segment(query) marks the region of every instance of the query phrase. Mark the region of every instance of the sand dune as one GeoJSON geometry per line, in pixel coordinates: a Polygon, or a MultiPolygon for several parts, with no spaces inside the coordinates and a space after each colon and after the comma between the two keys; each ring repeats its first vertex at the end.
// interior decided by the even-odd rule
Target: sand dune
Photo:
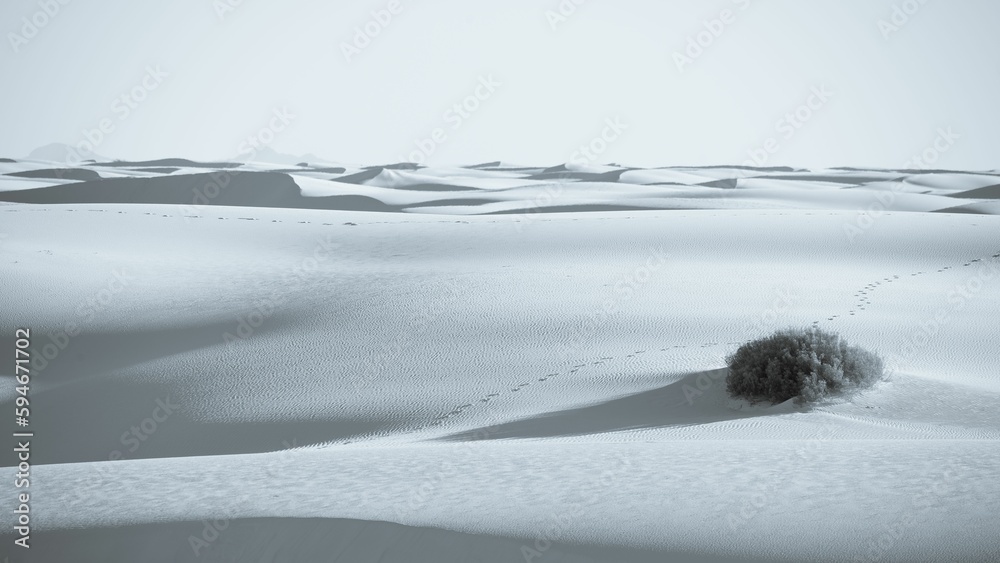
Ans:
{"type": "Polygon", "coordinates": [[[380,211],[393,211],[392,207],[372,198],[351,194],[312,198],[303,197],[299,188],[289,175],[270,172],[249,171],[228,174],[223,180],[211,174],[187,174],[183,175],[129,178],[113,178],[79,183],[72,186],[52,186],[27,190],[5,192],[0,199],[13,202],[42,204],[65,203],[102,203],[169,204],[188,207],[211,205],[254,207],[380,211]],[[225,188],[219,185],[220,181],[226,183],[225,188]]]}
{"type": "Polygon", "coordinates": [[[124,161],[120,160],[99,162],[94,163],[94,166],[109,167],[124,167],[128,168],[145,167],[175,167],[198,168],[226,169],[239,167],[241,163],[227,162],[200,162],[179,158],[168,158],[144,161],[124,161]]]}
{"type": "Polygon", "coordinates": [[[1000,199],[1000,184],[991,185],[951,194],[952,197],[976,199],[1000,199]]]}
{"type": "Polygon", "coordinates": [[[494,162],[467,168],[430,168],[407,164],[359,167],[324,165],[290,167],[257,163],[199,163],[181,159],[164,159],[151,161],[94,163],[68,171],[13,163],[7,176],[38,179],[54,178],[50,184],[3,183],[0,201],[31,203],[150,203],[184,205],[212,205],[447,214],[520,214],[619,211],[651,209],[839,209],[865,211],[938,211],[962,213],[995,214],[993,206],[979,204],[995,200],[995,174],[930,171],[882,171],[828,170],[812,172],[780,167],[758,168],[732,166],[697,168],[636,169],[606,165],[561,165],[545,168],[505,168],[494,162]],[[66,178],[86,181],[72,189],[60,185],[66,178]],[[981,200],[972,204],[954,202],[951,198],[981,200]]]}
{"type": "Polygon", "coordinates": [[[445,437],[446,440],[474,439],[481,434],[488,434],[488,439],[531,438],[574,436],[673,426],[689,426],[787,412],[787,404],[769,408],[732,408],[724,390],[725,369],[718,369],[689,374],[664,387],[590,405],[552,412],[541,413],[530,418],[484,428],[476,429],[445,437]],[[700,389],[705,381],[709,383],[709,398],[700,389]],[[695,399],[698,403],[698,409],[692,409],[695,399]]]}
{"type": "Polygon", "coordinates": [[[7,173],[8,176],[31,178],[47,178],[77,180],[82,181],[98,180],[102,178],[97,172],[87,169],[64,169],[38,169],[7,173]]]}
{"type": "MultiPolygon", "coordinates": [[[[13,324],[30,321],[38,346],[55,345],[31,389],[36,426],[34,521],[41,560],[296,560],[393,561],[524,560],[524,546],[543,554],[533,561],[842,561],[867,556],[887,530],[896,530],[880,561],[989,561],[1000,554],[991,518],[1000,508],[998,378],[991,325],[1000,314],[997,200],[951,196],[996,185],[980,174],[965,174],[951,191],[944,176],[921,184],[903,172],[750,170],[738,177],[733,168],[621,170],[617,180],[528,180],[543,169],[478,171],[341,167],[291,169],[259,165],[229,169],[227,186],[200,206],[191,197],[227,171],[185,168],[172,174],[82,181],[5,177],[14,187],[0,195],[3,306],[14,313],[0,330],[0,346],[11,347],[13,324]],[[722,380],[725,357],[742,342],[778,327],[813,325],[836,331],[890,359],[892,377],[869,391],[805,408],[792,404],[750,406],[727,398],[722,380]],[[228,528],[196,554],[188,539],[203,532],[205,519],[226,519],[228,528]],[[883,199],[891,210],[868,217],[860,211],[883,199]],[[428,185],[462,187],[462,191],[415,189],[428,185]],[[821,530],[810,515],[829,515],[821,530]],[[80,332],[66,338],[67,322],[80,332]]],[[[10,494],[15,468],[0,469],[10,494]]],[[[10,410],[15,396],[8,392],[0,400],[10,410]]]]}

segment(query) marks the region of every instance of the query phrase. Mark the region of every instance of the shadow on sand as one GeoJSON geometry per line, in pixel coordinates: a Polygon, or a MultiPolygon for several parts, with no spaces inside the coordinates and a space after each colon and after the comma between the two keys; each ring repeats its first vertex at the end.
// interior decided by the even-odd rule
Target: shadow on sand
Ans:
{"type": "MultiPolygon", "coordinates": [[[[172,522],[113,528],[80,529],[36,532],[31,534],[32,546],[29,561],[80,561],[165,563],[170,562],[305,562],[328,561],[350,563],[456,563],[460,562],[507,563],[526,560],[525,553],[532,556],[536,538],[508,538],[375,521],[313,518],[261,518],[190,522],[172,522]]],[[[658,563],[681,562],[701,563],[738,561],[732,558],[691,553],[645,551],[623,547],[585,546],[552,541],[545,544],[545,551],[527,560],[569,563],[658,563]]],[[[2,536],[3,540],[12,542],[11,536],[2,536]]]]}
{"type": "MultiPolygon", "coordinates": [[[[221,422],[201,411],[205,409],[196,401],[199,388],[220,384],[212,371],[192,360],[186,372],[161,375],[154,360],[218,346],[222,355],[227,353],[222,335],[236,331],[235,320],[207,323],[119,333],[84,332],[70,339],[65,347],[41,369],[32,371],[30,430],[39,438],[32,443],[32,463],[39,464],[265,452],[349,438],[391,428],[395,422],[382,417],[345,416],[334,412],[311,418],[276,417],[272,420],[238,420],[221,422]]],[[[277,314],[257,329],[254,338],[279,330],[292,322],[277,314]]],[[[252,385],[254,380],[229,377],[224,382],[234,394],[242,391],[231,386],[252,385]]],[[[13,413],[16,396],[8,393],[0,403],[0,407],[13,413]]],[[[0,339],[0,346],[13,350],[13,340],[9,333],[0,339]]],[[[9,433],[0,443],[9,452],[16,444],[9,433]]],[[[50,342],[40,333],[33,342],[39,349],[50,342]]],[[[233,349],[231,364],[241,360],[239,351],[233,349]]],[[[14,388],[13,376],[2,377],[14,388]]]]}
{"type": "Polygon", "coordinates": [[[749,407],[738,409],[732,408],[725,389],[726,368],[691,373],[667,385],[635,394],[590,405],[545,413],[487,428],[474,429],[439,438],[446,441],[459,441],[477,439],[541,438],[573,436],[650,428],[697,425],[780,414],[791,410],[791,405],[749,407]]]}

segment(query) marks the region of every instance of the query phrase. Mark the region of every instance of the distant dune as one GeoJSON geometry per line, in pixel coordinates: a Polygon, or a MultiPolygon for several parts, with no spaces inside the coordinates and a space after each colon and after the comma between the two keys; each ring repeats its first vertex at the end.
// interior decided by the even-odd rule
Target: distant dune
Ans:
{"type": "Polygon", "coordinates": [[[951,196],[953,197],[975,199],[1000,199],[1000,184],[995,184],[997,185],[988,186],[954,194],[951,196]]]}
{"type": "Polygon", "coordinates": [[[96,166],[115,167],[161,167],[165,166],[178,167],[209,168],[221,169],[241,167],[241,163],[225,162],[200,162],[179,158],[166,158],[162,159],[143,161],[122,161],[118,160],[106,162],[101,162],[95,163],[96,166]]]}
{"type": "Polygon", "coordinates": [[[0,176],[0,201],[41,204],[96,203],[162,204],[196,206],[207,205],[469,215],[477,214],[524,215],[560,213],[690,209],[837,209],[863,212],[896,211],[995,214],[997,207],[987,204],[998,199],[1000,185],[993,173],[922,170],[865,170],[849,168],[811,171],[784,167],[723,166],[640,168],[604,165],[561,164],[547,167],[508,166],[498,161],[461,168],[429,167],[406,163],[358,167],[300,163],[296,168],[281,164],[205,162],[168,158],[155,160],[97,162],[70,168],[11,162],[4,163],[9,181],[0,176]],[[13,178],[32,179],[18,184],[13,178]]]}
{"type": "Polygon", "coordinates": [[[240,171],[227,175],[225,188],[218,187],[219,177],[204,173],[154,177],[116,178],[0,193],[0,200],[13,202],[38,204],[85,203],[169,204],[187,206],[214,205],[254,207],[380,211],[397,211],[398,209],[372,198],[354,194],[311,198],[303,197],[299,188],[288,174],[270,172],[240,171]]]}
{"type": "Polygon", "coordinates": [[[100,180],[101,176],[93,170],[80,168],[65,168],[61,169],[38,169],[7,173],[8,176],[31,178],[39,178],[62,179],[85,181],[100,180]]]}

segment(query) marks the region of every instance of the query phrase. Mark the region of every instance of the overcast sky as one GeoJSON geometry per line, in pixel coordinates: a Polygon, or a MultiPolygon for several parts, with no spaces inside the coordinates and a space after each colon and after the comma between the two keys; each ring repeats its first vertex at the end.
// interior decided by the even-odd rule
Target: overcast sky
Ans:
{"type": "Polygon", "coordinates": [[[11,0],[0,3],[0,19],[7,43],[0,51],[4,85],[0,110],[0,156],[21,157],[43,144],[92,142],[98,154],[129,159],[180,156],[203,159],[229,158],[245,150],[249,135],[283,153],[313,153],[334,161],[368,164],[411,159],[438,164],[467,164],[496,160],[545,165],[569,161],[581,145],[600,150],[593,160],[641,166],[741,163],[753,158],[766,165],[901,167],[914,156],[933,156],[935,167],[985,169],[999,168],[1000,2],[985,0],[718,0],[711,1],[597,0],[414,1],[176,0],[170,2],[11,0]]]}

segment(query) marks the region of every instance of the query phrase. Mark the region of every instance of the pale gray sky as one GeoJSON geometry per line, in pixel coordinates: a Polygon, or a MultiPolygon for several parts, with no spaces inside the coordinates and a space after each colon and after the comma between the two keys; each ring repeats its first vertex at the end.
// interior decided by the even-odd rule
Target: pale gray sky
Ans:
{"type": "Polygon", "coordinates": [[[170,2],[9,0],[0,4],[0,23],[7,40],[0,53],[4,82],[0,119],[0,156],[18,157],[52,141],[76,144],[92,139],[99,154],[130,159],[162,157],[229,158],[246,149],[245,138],[273,125],[259,136],[280,153],[314,153],[337,162],[372,163],[413,159],[439,164],[466,164],[499,159],[531,165],[569,161],[583,144],[603,149],[592,160],[644,166],[743,162],[755,156],[760,163],[818,167],[842,165],[897,167],[937,145],[934,167],[983,169],[1000,167],[1000,115],[995,100],[1000,88],[1000,3],[989,0],[736,0],[688,1],[508,0],[488,3],[457,0],[323,2],[318,0],[175,0],[170,2]],[[701,52],[687,47],[702,31],[701,52]],[[366,25],[375,36],[355,37],[366,25]],[[84,133],[102,125],[107,133],[84,133]]]}

